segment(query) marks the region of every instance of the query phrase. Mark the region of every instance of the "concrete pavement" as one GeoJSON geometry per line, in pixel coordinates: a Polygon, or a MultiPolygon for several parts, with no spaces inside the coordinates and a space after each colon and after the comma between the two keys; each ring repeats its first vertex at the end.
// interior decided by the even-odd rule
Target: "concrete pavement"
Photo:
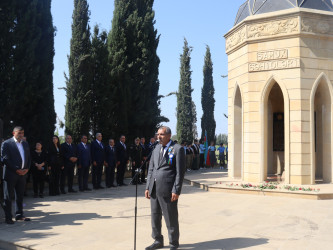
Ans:
{"type": "MultiPolygon", "coordinates": [[[[185,184],[179,202],[180,232],[180,249],[203,250],[228,249],[252,249],[257,250],[266,249],[321,250],[333,248],[333,238],[331,234],[333,226],[333,200],[317,200],[295,199],[283,197],[257,196],[241,194],[210,192],[185,184]]],[[[55,197],[36,198],[26,197],[25,202],[25,214],[32,218],[32,222],[17,222],[13,225],[4,224],[2,215],[0,226],[0,248],[7,249],[62,249],[95,249],[102,250],[106,249],[121,250],[133,249],[134,231],[134,204],[135,186],[127,186],[88,192],[62,195],[55,197]],[[14,247],[15,244],[24,248],[14,247]]],[[[138,203],[137,249],[143,249],[152,243],[150,221],[150,202],[144,198],[144,186],[140,185],[138,203]]],[[[163,222],[166,250],[168,245],[167,231],[163,222]]]]}

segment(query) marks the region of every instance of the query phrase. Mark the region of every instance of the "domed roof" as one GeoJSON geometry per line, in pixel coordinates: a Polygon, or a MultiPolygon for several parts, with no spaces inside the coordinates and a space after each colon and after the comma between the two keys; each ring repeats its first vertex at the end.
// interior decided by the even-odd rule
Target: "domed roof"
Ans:
{"type": "Polygon", "coordinates": [[[236,16],[235,25],[239,23],[247,17],[250,16],[265,13],[288,9],[297,7],[329,11],[333,12],[333,0],[248,0],[243,4],[241,5],[236,16]]]}

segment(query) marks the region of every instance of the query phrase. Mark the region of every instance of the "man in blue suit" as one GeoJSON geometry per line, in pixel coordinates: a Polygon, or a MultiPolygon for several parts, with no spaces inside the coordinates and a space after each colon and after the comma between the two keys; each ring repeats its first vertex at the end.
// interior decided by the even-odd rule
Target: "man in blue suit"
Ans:
{"type": "Polygon", "coordinates": [[[64,187],[65,185],[65,178],[67,175],[68,192],[76,193],[74,192],[76,192],[73,188],[74,171],[76,163],[77,163],[77,149],[75,144],[72,144],[72,139],[71,135],[66,135],[65,142],[66,143],[61,144],[61,147],[63,155],[64,161],[64,170],[61,175],[60,185],[61,193],[65,193],[64,187]]]}
{"type": "Polygon", "coordinates": [[[77,146],[78,164],[78,177],[79,189],[81,192],[86,191],[92,191],[88,187],[89,170],[91,163],[91,151],[90,146],[87,142],[87,136],[82,134],[81,141],[77,146]]]}
{"type": "Polygon", "coordinates": [[[95,189],[99,189],[104,188],[101,184],[101,180],[104,162],[105,160],[105,147],[102,142],[102,134],[97,132],[96,136],[96,140],[92,142],[91,146],[91,150],[92,164],[93,162],[92,169],[92,178],[93,188],[95,189]]]}
{"type": "Polygon", "coordinates": [[[116,187],[114,184],[114,178],[116,163],[116,151],[114,139],[109,139],[109,145],[105,147],[105,158],[106,163],[105,167],[105,179],[106,185],[108,188],[112,187],[116,187]]]}
{"type": "Polygon", "coordinates": [[[14,222],[12,219],[11,199],[11,195],[15,190],[16,211],[16,215],[15,217],[16,221],[30,221],[29,218],[24,217],[23,210],[23,199],[26,181],[26,175],[29,169],[31,163],[30,152],[28,143],[22,140],[24,136],[24,128],[18,126],[13,129],[13,137],[7,140],[2,144],[1,149],[2,160],[4,164],[3,174],[4,184],[4,200],[5,222],[8,224],[13,224],[14,222]]]}

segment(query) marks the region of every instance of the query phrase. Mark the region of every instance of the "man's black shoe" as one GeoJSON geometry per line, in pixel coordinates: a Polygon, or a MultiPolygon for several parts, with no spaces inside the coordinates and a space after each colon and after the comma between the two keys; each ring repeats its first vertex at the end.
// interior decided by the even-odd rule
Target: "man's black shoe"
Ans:
{"type": "Polygon", "coordinates": [[[76,193],[77,191],[73,189],[68,190],[69,193],[76,193]]]}
{"type": "Polygon", "coordinates": [[[31,219],[23,216],[18,216],[14,219],[17,221],[31,221],[31,219]]]}
{"type": "Polygon", "coordinates": [[[98,189],[104,189],[104,186],[100,186],[102,185],[98,186],[98,189]]]}
{"type": "Polygon", "coordinates": [[[178,249],[178,247],[172,246],[170,246],[170,250],[174,250],[178,249]]]}
{"type": "Polygon", "coordinates": [[[14,221],[11,219],[5,219],[5,223],[8,224],[14,224],[14,221]]]}
{"type": "Polygon", "coordinates": [[[89,188],[85,188],[84,191],[91,191],[91,189],[89,188]]]}
{"type": "Polygon", "coordinates": [[[153,244],[145,248],[145,250],[149,250],[160,249],[164,247],[164,244],[161,242],[155,241],[153,244]]]}
{"type": "Polygon", "coordinates": [[[127,186],[127,184],[123,183],[122,182],[122,186],[127,186]]]}
{"type": "Polygon", "coordinates": [[[111,187],[117,187],[117,185],[113,185],[112,183],[111,187]]]}
{"type": "Polygon", "coordinates": [[[65,194],[67,193],[63,190],[61,190],[62,195],[63,194],[65,194]]]}

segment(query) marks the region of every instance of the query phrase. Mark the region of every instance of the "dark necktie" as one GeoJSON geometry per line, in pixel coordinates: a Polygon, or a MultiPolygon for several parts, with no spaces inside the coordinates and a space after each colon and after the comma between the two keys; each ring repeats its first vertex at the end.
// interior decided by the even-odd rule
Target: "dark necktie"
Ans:
{"type": "Polygon", "coordinates": [[[164,151],[164,150],[166,147],[167,146],[162,146],[159,157],[159,161],[160,163],[163,157],[164,151]]]}

